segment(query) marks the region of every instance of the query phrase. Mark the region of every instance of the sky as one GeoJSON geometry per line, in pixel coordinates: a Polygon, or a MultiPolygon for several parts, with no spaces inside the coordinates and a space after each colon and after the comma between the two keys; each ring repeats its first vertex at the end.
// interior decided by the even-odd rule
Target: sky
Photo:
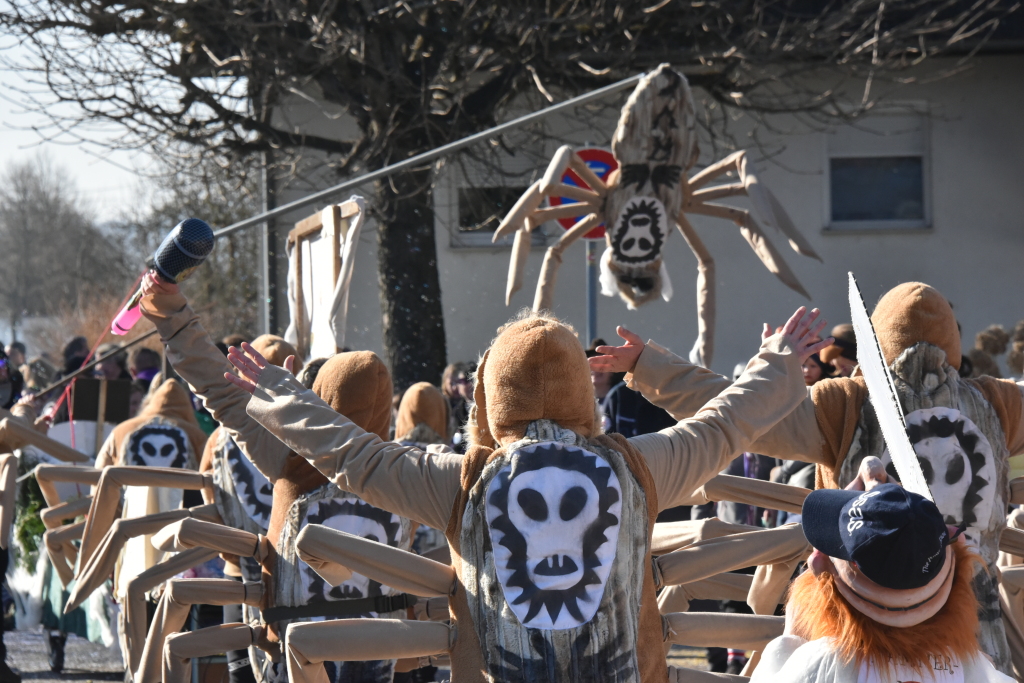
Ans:
{"type": "MultiPolygon", "coordinates": [[[[44,153],[53,164],[63,168],[75,182],[83,198],[98,220],[114,218],[130,207],[139,195],[140,175],[132,169],[146,169],[150,162],[144,155],[123,151],[111,151],[102,147],[102,143],[113,139],[113,134],[92,134],[98,144],[86,145],[70,141],[45,141],[32,127],[46,124],[46,119],[38,113],[29,111],[18,101],[24,96],[14,91],[27,85],[19,74],[0,66],[0,171],[12,163],[28,161],[44,153]]],[[[5,58],[20,60],[29,56],[23,48],[8,44],[0,46],[5,52],[5,58]]]]}

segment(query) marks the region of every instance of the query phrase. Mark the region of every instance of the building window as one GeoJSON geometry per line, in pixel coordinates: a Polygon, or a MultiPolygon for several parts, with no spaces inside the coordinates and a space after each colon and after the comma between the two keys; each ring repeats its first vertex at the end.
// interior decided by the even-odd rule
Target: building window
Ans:
{"type": "MultiPolygon", "coordinates": [[[[458,189],[458,229],[452,236],[452,247],[510,247],[515,235],[510,235],[492,244],[492,236],[504,217],[529,187],[515,187],[495,186],[493,187],[462,187],[458,189]]],[[[533,232],[532,242],[536,245],[543,245],[545,241],[543,230],[538,229],[533,232]]]]}
{"type": "Polygon", "coordinates": [[[930,226],[926,119],[922,116],[912,115],[872,116],[872,117],[830,134],[828,141],[826,214],[825,219],[829,230],[921,229],[930,226]]]}

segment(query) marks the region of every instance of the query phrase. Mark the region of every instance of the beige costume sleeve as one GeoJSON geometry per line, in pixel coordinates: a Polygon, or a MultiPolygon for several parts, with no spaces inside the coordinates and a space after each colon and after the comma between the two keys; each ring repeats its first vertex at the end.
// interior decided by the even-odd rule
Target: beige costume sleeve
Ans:
{"type": "Polygon", "coordinates": [[[239,447],[272,483],[279,478],[290,450],[269,432],[248,417],[245,411],[249,397],[248,393],[227,381],[223,373],[233,371],[226,358],[214,344],[183,296],[179,295],[149,295],[142,300],[143,313],[158,329],[169,360],[176,371],[201,398],[215,420],[228,431],[239,447]]]}
{"type": "Polygon", "coordinates": [[[306,389],[289,373],[275,366],[267,366],[261,375],[259,384],[248,405],[248,414],[341,488],[354,494],[370,504],[438,529],[446,529],[460,485],[462,457],[453,453],[431,453],[385,441],[363,430],[335,411],[311,391],[306,389]]]}
{"type": "MultiPolygon", "coordinates": [[[[653,342],[648,342],[627,382],[628,387],[638,391],[654,404],[670,413],[674,419],[681,420],[693,416],[707,403],[733,384],[727,378],[688,362],[653,342]]],[[[816,417],[814,404],[809,393],[805,391],[805,397],[793,411],[757,437],[749,447],[749,451],[774,457],[817,463],[823,463],[822,442],[816,417]]],[[[755,359],[761,358],[764,348],[755,359]]]]}
{"type": "MultiPolygon", "coordinates": [[[[720,393],[701,408],[696,417],[684,419],[674,426],[655,433],[630,438],[630,443],[638,448],[645,458],[655,481],[660,509],[666,509],[683,503],[694,490],[727,466],[736,453],[754,449],[752,445],[761,436],[807,399],[798,356],[781,335],[775,335],[764,342],[758,353],[748,364],[742,376],[734,384],[726,383],[720,393]]],[[[818,430],[812,410],[810,419],[815,435],[818,430]]]]}
{"type": "Polygon", "coordinates": [[[102,445],[100,450],[97,455],[94,466],[97,469],[102,469],[105,467],[117,464],[117,448],[115,442],[115,433],[112,431],[105,440],[102,445]]]}

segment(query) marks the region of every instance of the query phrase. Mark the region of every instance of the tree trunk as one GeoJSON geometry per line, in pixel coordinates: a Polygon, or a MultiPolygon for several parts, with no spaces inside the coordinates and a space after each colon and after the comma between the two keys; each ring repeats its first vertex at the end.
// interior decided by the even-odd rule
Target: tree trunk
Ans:
{"type": "Polygon", "coordinates": [[[384,351],[391,370],[396,392],[422,380],[438,385],[446,362],[446,342],[437,261],[431,187],[431,173],[430,169],[398,174],[377,184],[380,221],[378,232],[378,275],[381,297],[384,351]]]}

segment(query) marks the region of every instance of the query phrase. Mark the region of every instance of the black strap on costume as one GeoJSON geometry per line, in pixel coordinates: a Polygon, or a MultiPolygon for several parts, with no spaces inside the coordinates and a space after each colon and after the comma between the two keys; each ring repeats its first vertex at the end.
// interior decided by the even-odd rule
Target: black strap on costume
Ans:
{"type": "Polygon", "coordinates": [[[262,611],[262,616],[265,623],[272,623],[280,621],[318,617],[349,617],[372,612],[379,613],[386,613],[410,607],[416,604],[417,596],[401,593],[393,595],[319,602],[293,607],[274,607],[262,611]]]}

